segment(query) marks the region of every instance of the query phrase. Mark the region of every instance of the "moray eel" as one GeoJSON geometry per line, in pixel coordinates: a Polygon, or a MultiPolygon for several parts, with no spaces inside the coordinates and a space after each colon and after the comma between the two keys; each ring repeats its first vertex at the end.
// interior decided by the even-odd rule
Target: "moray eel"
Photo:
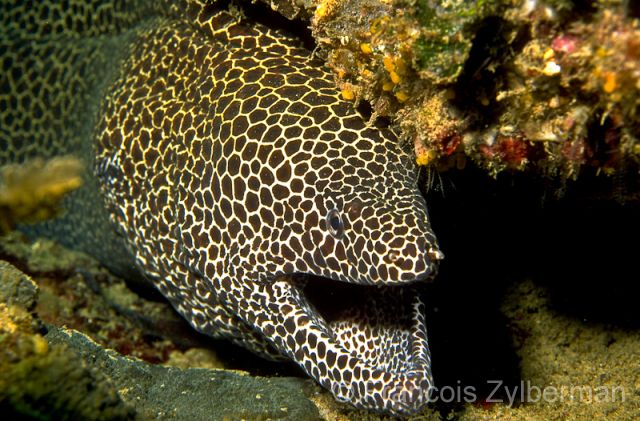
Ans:
{"type": "Polygon", "coordinates": [[[432,381],[424,315],[417,283],[433,277],[442,256],[429,223],[425,200],[417,188],[417,172],[411,151],[403,148],[391,129],[369,126],[348,101],[341,99],[329,71],[291,36],[205,2],[137,3],[136,16],[118,9],[119,2],[84,1],[85,15],[74,25],[69,12],[45,2],[40,6],[55,24],[10,24],[23,18],[3,5],[8,27],[3,35],[3,66],[9,69],[0,93],[5,128],[0,133],[7,148],[3,160],[79,151],[96,169],[82,192],[70,199],[66,217],[42,228],[95,255],[120,274],[134,266],[159,289],[195,329],[211,336],[226,338],[266,357],[291,359],[339,400],[359,407],[394,414],[413,414],[427,404],[432,381]],[[16,56],[37,62],[41,73],[18,74],[16,56]],[[344,300],[342,283],[354,284],[355,296],[344,300]],[[67,98],[58,106],[48,91],[55,88],[67,98]],[[12,114],[12,100],[28,117],[12,114]],[[338,303],[330,312],[322,309],[338,303]]]}

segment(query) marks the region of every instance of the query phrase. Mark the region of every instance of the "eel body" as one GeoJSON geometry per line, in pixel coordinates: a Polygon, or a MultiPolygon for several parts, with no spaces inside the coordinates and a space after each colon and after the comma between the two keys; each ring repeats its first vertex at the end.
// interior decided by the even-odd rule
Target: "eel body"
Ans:
{"type": "MultiPolygon", "coordinates": [[[[415,413],[427,403],[432,382],[423,307],[416,282],[432,278],[441,255],[429,225],[426,204],[417,187],[417,174],[411,151],[403,149],[391,130],[368,126],[350,103],[341,99],[329,72],[290,36],[211,5],[192,2],[168,4],[157,19],[141,19],[129,33],[120,28],[132,20],[122,19],[94,39],[116,33],[101,51],[106,54],[119,44],[119,59],[106,60],[97,67],[114,70],[99,78],[85,72],[82,78],[102,104],[72,108],[86,115],[91,127],[76,130],[79,150],[85,151],[95,173],[87,185],[88,192],[71,200],[69,219],[48,230],[67,233],[81,228],[94,231],[99,244],[81,246],[121,272],[127,272],[130,262],[161,291],[194,328],[209,335],[226,338],[266,357],[291,359],[339,400],[367,409],[398,414],[415,413]],[[341,296],[345,282],[354,286],[355,298],[351,301],[341,296]],[[323,298],[314,300],[314,290],[323,298]]],[[[18,146],[14,135],[3,130],[0,134],[15,151],[8,159],[67,152],[75,147],[59,147],[53,134],[49,151],[18,146]]],[[[11,78],[0,94],[10,98],[19,90],[11,78]]],[[[49,33],[38,38],[56,42],[49,33]]],[[[89,58],[95,49],[84,48],[89,58]]]]}

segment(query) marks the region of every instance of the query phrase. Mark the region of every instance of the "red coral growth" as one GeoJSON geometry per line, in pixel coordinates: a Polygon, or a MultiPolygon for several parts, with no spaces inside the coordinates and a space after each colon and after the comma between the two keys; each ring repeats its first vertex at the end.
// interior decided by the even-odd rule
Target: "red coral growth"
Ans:
{"type": "Polygon", "coordinates": [[[626,50],[626,55],[629,60],[640,60],[640,39],[632,38],[631,38],[627,41],[626,50]]]}
{"type": "Polygon", "coordinates": [[[614,169],[619,167],[623,158],[622,152],[620,148],[620,133],[618,128],[613,127],[606,130],[604,137],[604,142],[606,154],[603,158],[602,166],[606,169],[614,169]]]}
{"type": "Polygon", "coordinates": [[[525,163],[529,152],[529,146],[521,136],[500,136],[496,139],[496,143],[492,146],[492,150],[508,167],[513,168],[519,167],[525,163]]]}
{"type": "Polygon", "coordinates": [[[442,154],[445,156],[449,156],[455,152],[458,148],[460,144],[462,139],[461,135],[457,133],[454,133],[447,136],[443,137],[441,141],[442,149],[442,154]]]}
{"type": "Polygon", "coordinates": [[[561,35],[553,39],[551,44],[551,48],[557,53],[561,53],[570,54],[577,50],[578,44],[578,38],[572,35],[561,35]]]}
{"type": "Polygon", "coordinates": [[[581,165],[585,163],[588,149],[584,138],[580,138],[572,141],[568,141],[564,143],[561,149],[561,153],[563,157],[572,163],[576,164],[581,165]]]}

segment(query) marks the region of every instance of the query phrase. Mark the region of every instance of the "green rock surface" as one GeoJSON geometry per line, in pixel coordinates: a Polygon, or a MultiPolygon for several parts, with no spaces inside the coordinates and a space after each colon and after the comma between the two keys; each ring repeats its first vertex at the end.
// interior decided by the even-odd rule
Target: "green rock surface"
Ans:
{"type": "Polygon", "coordinates": [[[432,79],[437,83],[450,82],[455,80],[461,72],[468,57],[475,34],[475,29],[485,17],[496,11],[501,2],[469,1],[444,2],[428,0],[417,0],[415,3],[416,17],[424,29],[415,44],[415,55],[416,65],[422,76],[432,79]]]}
{"type": "Polygon", "coordinates": [[[309,384],[300,378],[271,378],[253,377],[237,371],[194,368],[184,369],[151,364],[135,359],[124,357],[111,350],[105,349],[80,332],[52,327],[45,337],[52,344],[64,345],[75,352],[84,362],[107,377],[118,391],[123,401],[133,406],[144,419],[188,419],[193,420],[216,419],[292,419],[319,419],[317,409],[304,393],[309,384]]]}
{"type": "Polygon", "coordinates": [[[0,302],[9,305],[18,305],[30,311],[36,303],[38,291],[37,285],[26,275],[11,265],[7,262],[0,260],[0,302]]]}

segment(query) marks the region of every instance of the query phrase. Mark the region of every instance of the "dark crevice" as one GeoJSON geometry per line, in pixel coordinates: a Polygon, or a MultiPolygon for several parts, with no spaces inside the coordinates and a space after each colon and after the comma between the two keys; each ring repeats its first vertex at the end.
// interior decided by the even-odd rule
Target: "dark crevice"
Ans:
{"type": "Polygon", "coordinates": [[[564,7],[557,7],[557,12],[561,21],[569,20],[583,19],[588,20],[598,11],[598,2],[591,0],[572,0],[570,1],[560,1],[559,4],[568,4],[564,7]]]}
{"type": "MultiPolygon", "coordinates": [[[[579,322],[596,323],[624,329],[640,329],[640,311],[636,303],[640,290],[636,256],[639,252],[637,240],[640,236],[640,226],[637,222],[640,203],[622,204],[599,192],[611,191],[610,178],[589,176],[567,185],[563,197],[558,199],[553,192],[557,188],[542,178],[504,173],[494,180],[481,170],[470,166],[463,171],[452,171],[442,174],[444,191],[431,191],[427,197],[433,227],[445,256],[436,279],[426,292],[427,319],[435,382],[438,387],[473,387],[480,401],[490,392],[489,380],[500,380],[510,387],[516,387],[520,381],[519,360],[512,344],[517,332],[510,330],[509,321],[500,311],[508,290],[519,282],[530,279],[549,293],[550,310],[579,322]]],[[[438,404],[443,416],[460,404],[438,404]]]]}
{"type": "Polygon", "coordinates": [[[385,129],[391,127],[392,123],[392,122],[388,117],[384,116],[379,116],[378,118],[377,116],[375,123],[375,127],[376,127],[380,129],[385,129]]]}
{"type": "Polygon", "coordinates": [[[499,17],[492,16],[485,19],[478,25],[470,52],[467,60],[455,86],[456,98],[453,102],[456,107],[465,112],[471,112],[482,116],[482,121],[476,122],[482,125],[489,124],[497,119],[503,113],[502,106],[495,101],[497,92],[505,88],[508,72],[507,65],[522,49],[531,38],[529,25],[516,28],[510,23],[499,17]],[[491,101],[489,105],[480,105],[479,100],[485,98],[491,101]],[[515,37],[510,41],[513,31],[517,31],[515,37]]]}
{"type": "Polygon", "coordinates": [[[640,0],[626,0],[626,3],[627,15],[632,18],[639,19],[640,17],[640,0]]]}
{"type": "Polygon", "coordinates": [[[371,105],[368,101],[364,100],[358,102],[356,110],[360,115],[364,121],[369,121],[372,115],[372,109],[371,105]]]}

